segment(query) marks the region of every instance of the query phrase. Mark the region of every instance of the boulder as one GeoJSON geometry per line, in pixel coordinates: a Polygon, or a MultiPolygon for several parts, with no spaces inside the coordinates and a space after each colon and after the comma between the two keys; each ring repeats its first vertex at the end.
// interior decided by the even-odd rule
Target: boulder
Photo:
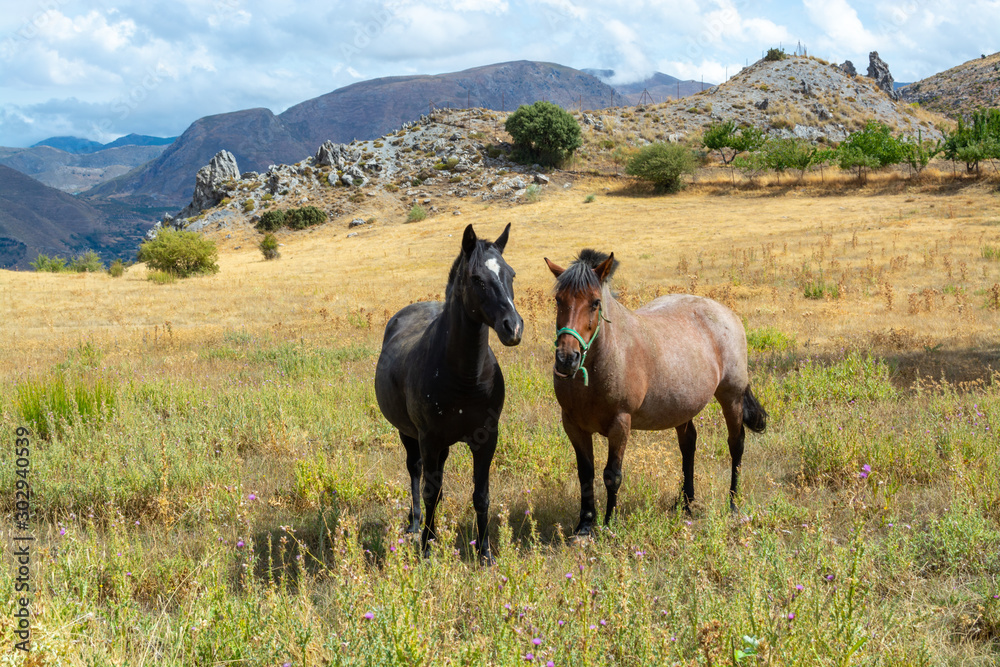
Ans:
{"type": "Polygon", "coordinates": [[[234,156],[229,151],[223,150],[215,155],[208,164],[200,169],[196,175],[196,185],[191,203],[178,214],[177,218],[185,218],[198,215],[201,211],[216,206],[226,195],[227,191],[223,188],[223,184],[230,182],[234,183],[240,179],[240,173],[234,156]]]}
{"type": "Polygon", "coordinates": [[[846,75],[851,76],[857,76],[857,71],[853,63],[849,60],[845,60],[839,67],[846,75]]]}
{"type": "Polygon", "coordinates": [[[548,185],[550,182],[550,178],[542,174],[534,174],[534,183],[541,185],[548,185]]]}
{"type": "Polygon", "coordinates": [[[349,228],[354,228],[366,225],[368,223],[364,219],[358,218],[354,218],[349,224],[349,228]]]}
{"type": "Polygon", "coordinates": [[[360,187],[367,184],[368,180],[362,170],[355,165],[346,167],[343,172],[340,179],[343,184],[350,186],[356,186],[360,187]]]}
{"type": "Polygon", "coordinates": [[[899,95],[894,88],[894,80],[890,72],[887,64],[881,59],[875,50],[869,54],[870,63],[868,69],[868,76],[873,79],[880,89],[887,93],[892,100],[899,100],[899,95]]]}
{"type": "Polygon", "coordinates": [[[769,98],[765,98],[758,102],[754,103],[755,108],[759,110],[767,110],[769,105],[769,98]]]}

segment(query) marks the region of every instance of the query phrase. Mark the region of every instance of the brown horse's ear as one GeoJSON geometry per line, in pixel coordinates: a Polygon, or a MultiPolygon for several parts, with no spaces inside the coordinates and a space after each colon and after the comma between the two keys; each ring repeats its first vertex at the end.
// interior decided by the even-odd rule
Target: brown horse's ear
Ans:
{"type": "Polygon", "coordinates": [[[543,258],[549,269],[557,279],[563,273],[565,269],[551,262],[548,258],[543,258]]]}
{"type": "Polygon", "coordinates": [[[499,250],[502,255],[508,240],[510,228],[510,223],[508,223],[503,232],[497,239],[494,244],[499,250]]]}
{"type": "Polygon", "coordinates": [[[467,256],[471,256],[472,252],[476,249],[477,237],[473,229],[472,224],[469,224],[465,229],[462,242],[463,253],[467,256]]]}
{"type": "Polygon", "coordinates": [[[608,258],[594,269],[601,284],[602,284],[609,278],[615,267],[614,253],[612,252],[608,258]]]}

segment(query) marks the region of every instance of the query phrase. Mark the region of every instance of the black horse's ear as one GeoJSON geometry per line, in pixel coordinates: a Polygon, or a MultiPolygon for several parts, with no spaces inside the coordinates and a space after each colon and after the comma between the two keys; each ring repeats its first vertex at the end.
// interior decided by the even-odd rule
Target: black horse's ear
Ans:
{"type": "Polygon", "coordinates": [[[463,253],[467,256],[471,256],[472,252],[476,249],[477,237],[473,229],[472,223],[466,227],[463,237],[462,244],[463,253]]]}
{"type": "Polygon", "coordinates": [[[552,262],[547,258],[543,258],[549,269],[553,274],[558,279],[565,270],[564,268],[559,266],[552,262]]]}
{"type": "Polygon", "coordinates": [[[593,269],[597,275],[600,282],[602,284],[607,280],[614,271],[616,264],[613,251],[606,260],[593,269]]]}
{"type": "Polygon", "coordinates": [[[497,239],[494,244],[498,248],[500,253],[502,254],[504,250],[508,240],[510,228],[510,223],[508,223],[503,232],[497,239]]]}

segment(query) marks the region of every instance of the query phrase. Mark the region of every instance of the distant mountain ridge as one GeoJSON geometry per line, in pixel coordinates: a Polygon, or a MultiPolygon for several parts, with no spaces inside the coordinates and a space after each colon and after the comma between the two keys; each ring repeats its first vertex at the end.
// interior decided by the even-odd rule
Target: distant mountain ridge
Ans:
{"type": "Polygon", "coordinates": [[[0,147],[0,165],[4,165],[34,178],[48,186],[72,193],[81,192],[112,178],[120,176],[160,155],[166,149],[165,145],[133,145],[129,144],[105,148],[94,152],[72,153],[46,145],[40,145],[29,148],[10,148],[0,147]]]}
{"type": "Polygon", "coordinates": [[[692,80],[682,80],[676,77],[660,72],[656,72],[646,79],[624,84],[611,84],[610,81],[617,75],[614,69],[585,69],[581,70],[588,73],[613,86],[629,104],[637,104],[643,100],[643,91],[647,92],[651,99],[651,103],[659,103],[672,99],[677,99],[698,93],[715,85],[711,83],[692,80]]]}
{"type": "Polygon", "coordinates": [[[379,78],[353,84],[296,105],[277,115],[266,109],[250,109],[198,119],[160,157],[123,176],[97,186],[86,194],[93,197],[144,198],[166,205],[182,206],[190,200],[194,186],[194,174],[222,149],[233,152],[241,171],[262,171],[272,164],[296,162],[312,154],[327,139],[340,143],[377,137],[435,108],[468,106],[511,111],[520,105],[544,99],[569,108],[598,109],[626,101],[614,89],[590,74],[557,64],[529,61],[517,61],[477,67],[453,73],[379,78]]]}
{"type": "Polygon", "coordinates": [[[177,137],[166,138],[132,133],[105,144],[83,138],[72,136],[51,137],[33,144],[30,148],[35,148],[44,146],[54,148],[72,154],[91,154],[105,149],[126,146],[165,146],[173,142],[177,137]]]}

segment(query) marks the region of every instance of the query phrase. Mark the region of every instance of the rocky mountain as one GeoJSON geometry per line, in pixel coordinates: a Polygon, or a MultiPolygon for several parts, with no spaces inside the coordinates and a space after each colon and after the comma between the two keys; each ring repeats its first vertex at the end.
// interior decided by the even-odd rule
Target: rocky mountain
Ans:
{"type": "Polygon", "coordinates": [[[487,65],[449,74],[390,77],[356,83],[294,106],[276,116],[266,109],[254,109],[204,118],[197,121],[157,159],[124,176],[93,189],[88,195],[107,197],[148,197],[159,203],[183,206],[191,197],[194,186],[193,174],[220,150],[230,150],[243,170],[263,171],[271,164],[295,162],[313,153],[324,141],[345,142],[373,139],[435,108],[463,108],[467,106],[510,111],[522,104],[544,99],[569,108],[600,108],[623,101],[612,88],[589,74],[557,64],[523,61],[487,65]]]}
{"type": "Polygon", "coordinates": [[[672,99],[677,99],[700,92],[715,85],[693,80],[683,80],[660,72],[656,72],[648,78],[634,82],[622,84],[611,84],[616,71],[608,69],[586,69],[582,71],[593,75],[612,86],[623,98],[626,104],[634,105],[649,99],[643,99],[643,91],[647,92],[652,99],[652,103],[659,103],[672,99]]]}
{"type": "Polygon", "coordinates": [[[0,165],[0,268],[26,269],[39,253],[70,257],[92,248],[106,258],[114,256],[133,256],[140,239],[150,225],[135,214],[116,209],[113,205],[97,207],[68,194],[42,184],[34,179],[8,167],[0,165]]]}
{"type": "Polygon", "coordinates": [[[925,138],[941,137],[940,129],[948,123],[945,118],[894,100],[869,77],[848,74],[843,67],[810,57],[788,55],[784,59],[773,61],[761,60],[745,68],[725,82],[692,96],[647,108],[641,114],[629,109],[605,110],[602,115],[584,116],[584,123],[599,131],[610,132],[607,121],[609,116],[613,119],[612,126],[633,125],[640,121],[642,135],[647,141],[673,139],[699,134],[711,123],[732,119],[741,124],[752,124],[775,136],[798,137],[814,141],[839,142],[870,119],[881,120],[902,133],[916,135],[920,130],[925,138]]]}
{"type": "Polygon", "coordinates": [[[900,88],[899,92],[905,101],[919,103],[922,107],[954,118],[967,117],[979,107],[1000,107],[1000,52],[989,55],[982,55],[950,69],[900,88]]]}
{"type": "Polygon", "coordinates": [[[160,155],[166,149],[165,145],[149,145],[117,144],[113,142],[100,150],[93,152],[69,152],[46,145],[37,145],[30,148],[10,148],[0,147],[0,165],[4,165],[30,176],[49,186],[71,193],[81,192],[113,178],[120,176],[160,155]]]}

